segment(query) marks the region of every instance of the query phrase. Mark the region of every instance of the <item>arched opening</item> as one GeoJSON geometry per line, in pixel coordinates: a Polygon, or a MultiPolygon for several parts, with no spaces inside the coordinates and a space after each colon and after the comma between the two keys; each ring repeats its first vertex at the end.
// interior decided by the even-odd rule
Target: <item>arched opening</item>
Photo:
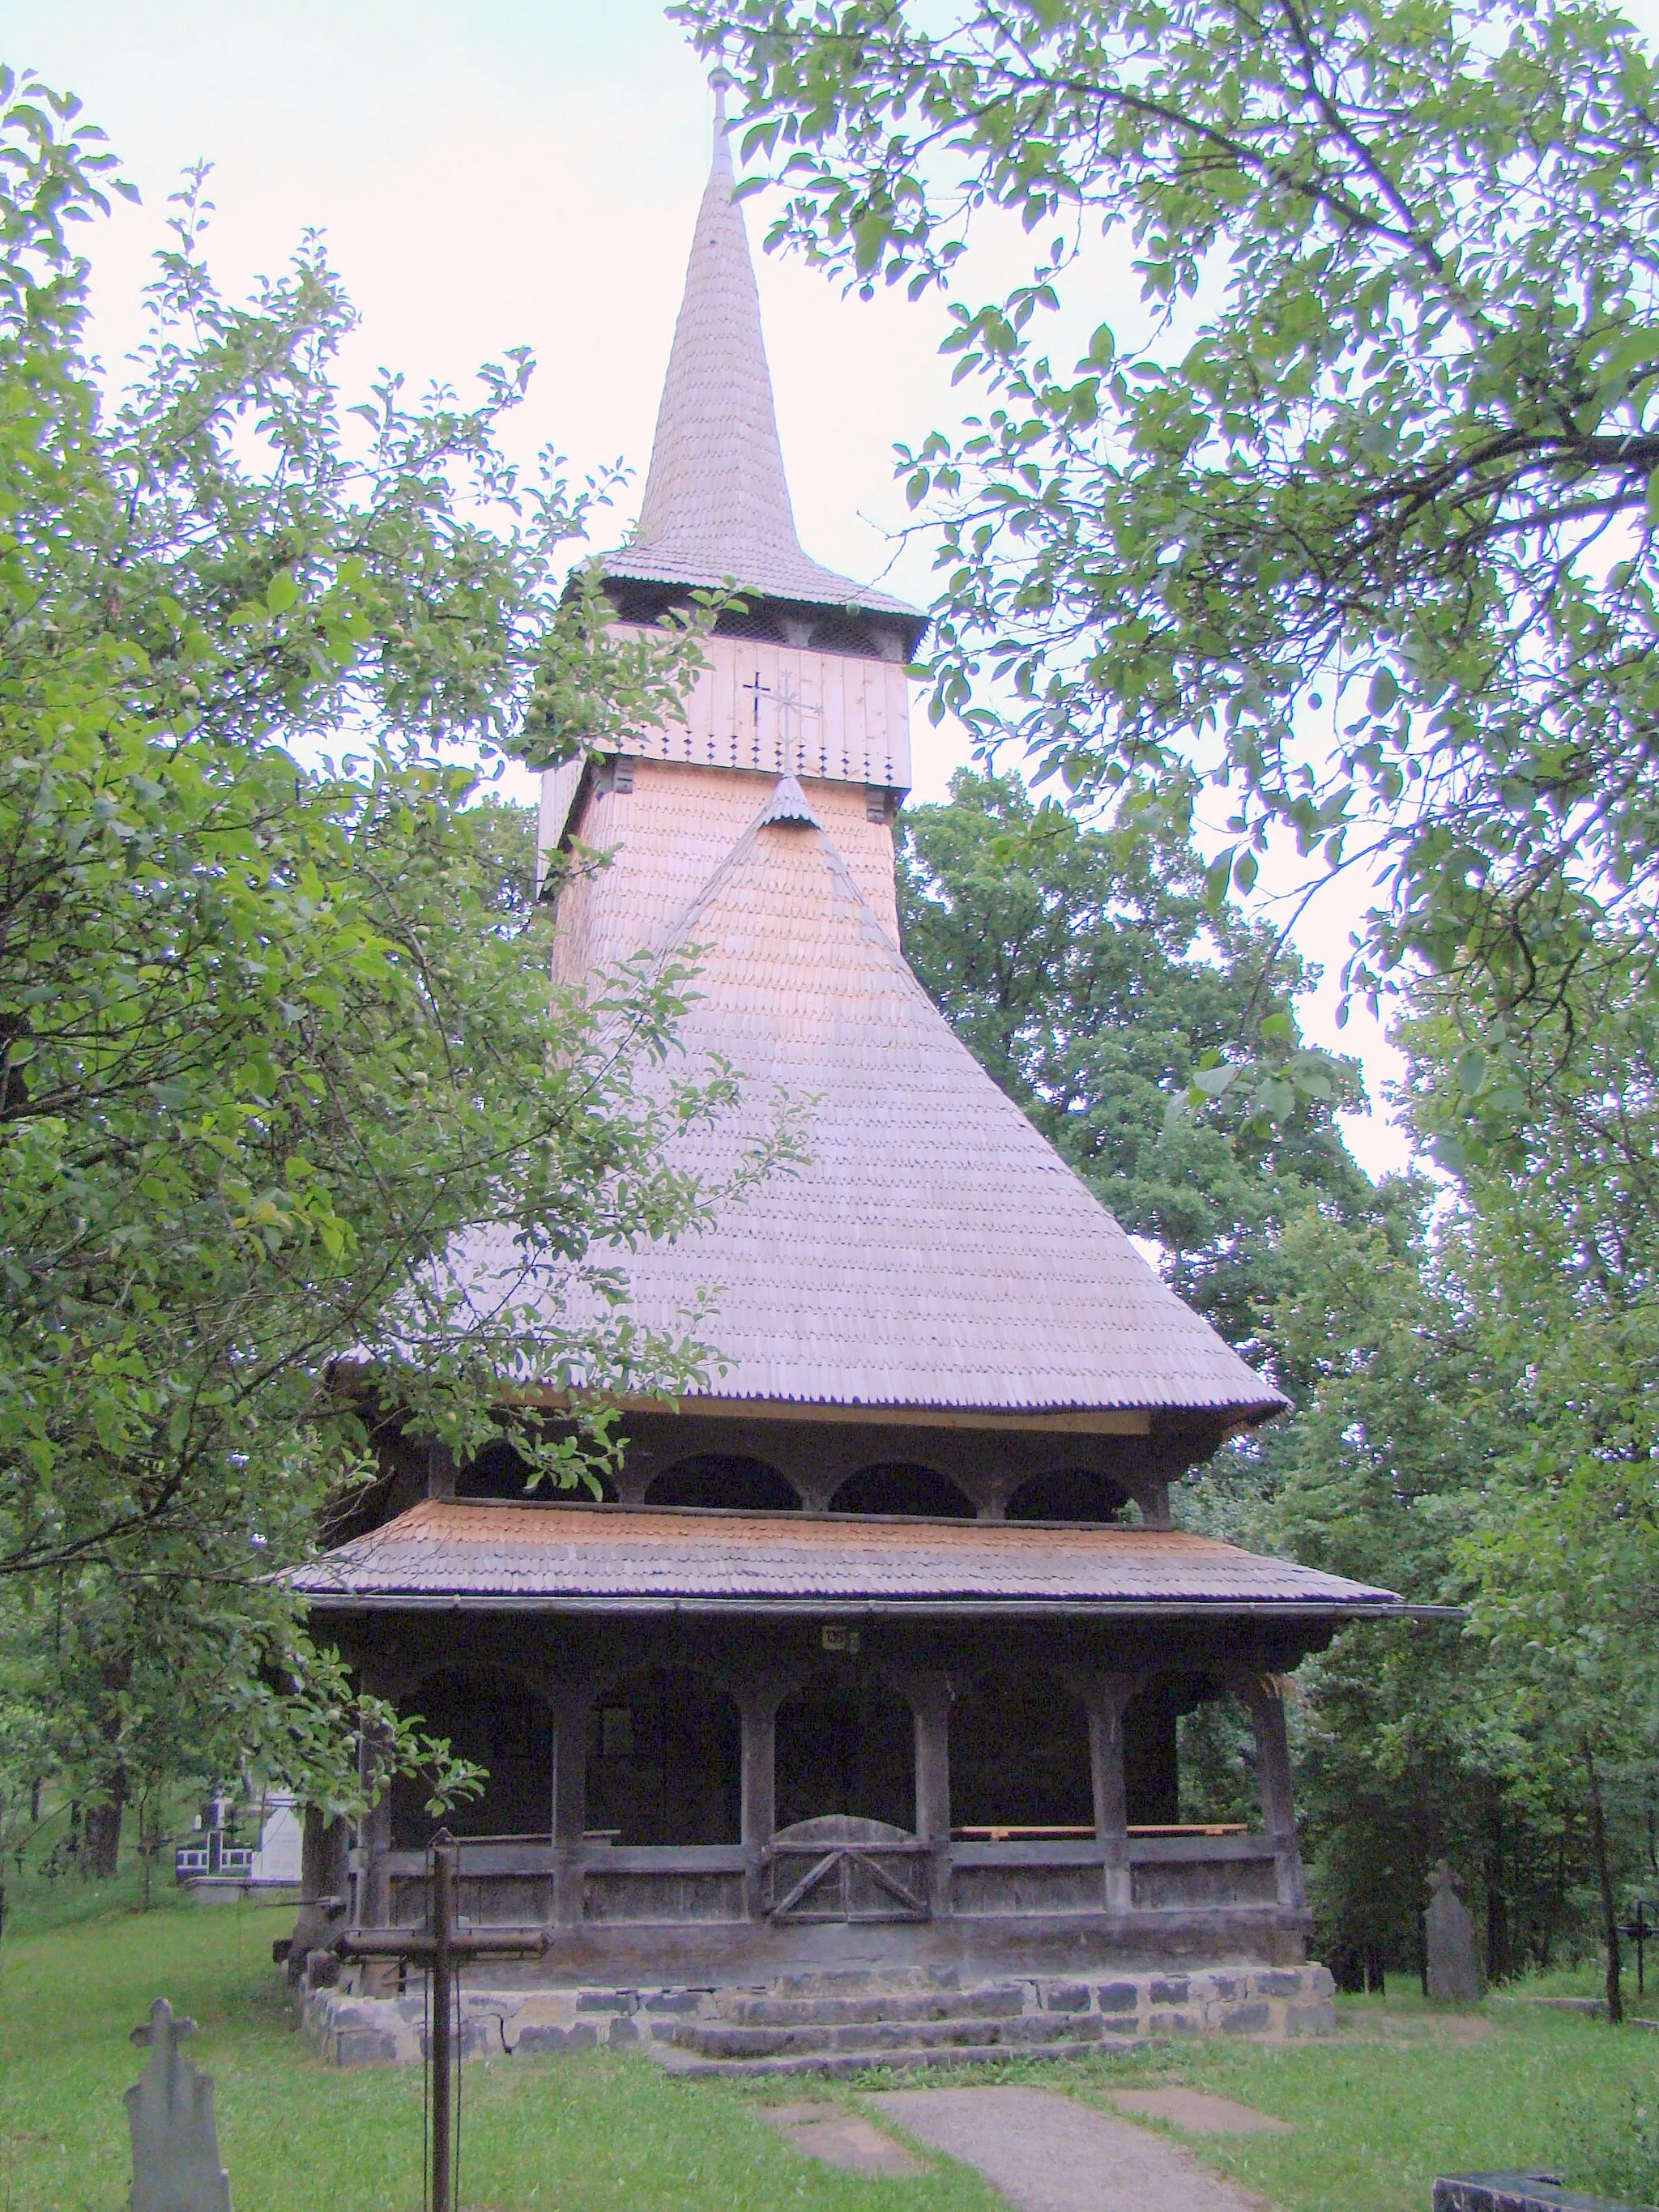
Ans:
{"type": "Polygon", "coordinates": [[[871,1674],[849,1670],[817,1675],[784,1700],[776,1715],[775,1760],[775,1826],[781,1830],[804,1820],[835,1814],[881,1821],[910,1832],[915,1826],[915,1723],[909,1705],[871,1674]]]}
{"type": "Polygon", "coordinates": [[[843,617],[830,616],[817,623],[811,632],[810,643],[812,650],[865,657],[876,657],[878,650],[873,636],[866,626],[843,617]]]}
{"type": "MultiPolygon", "coordinates": [[[[527,1498],[552,1499],[566,1502],[593,1502],[594,1492],[586,1480],[568,1488],[544,1479],[533,1490],[526,1488],[531,1466],[504,1437],[489,1445],[456,1474],[456,1495],[464,1498],[523,1501],[527,1498]]],[[[607,1476],[601,1474],[598,1478],[604,1503],[615,1503],[617,1490],[607,1476]]]]}
{"type": "Polygon", "coordinates": [[[759,641],[781,643],[785,641],[785,635],[779,617],[763,604],[757,606],[724,610],[717,617],[714,627],[715,635],[759,641]]]}
{"type": "Polygon", "coordinates": [[[1217,1683],[1210,1683],[1201,1698],[1182,1711],[1177,1724],[1177,1761],[1181,1821],[1188,1823],[1218,1823],[1260,1829],[1264,1808],[1260,1789],[1258,1749],[1254,1717],[1242,1699],[1217,1683]]]}
{"type": "Polygon", "coordinates": [[[535,1692],[513,1675],[453,1670],[428,1676],[400,1703],[422,1716],[423,1733],[447,1741],[453,1754],[473,1761],[488,1770],[483,1793],[435,1815],[426,1809],[429,1790],[419,1778],[398,1777],[391,1791],[392,1834],[396,1848],[421,1849],[441,1827],[459,1837],[550,1835],[554,1734],[551,1711],[535,1692]]]}
{"type": "Polygon", "coordinates": [[[757,1510],[798,1510],[800,1501],[796,1491],[775,1468],[758,1459],[735,1455],[702,1454],[680,1461],[656,1477],[647,1490],[647,1503],[655,1505],[683,1507],[710,1507],[757,1510]]]}
{"type": "Polygon", "coordinates": [[[1036,1668],[1010,1668],[977,1677],[952,1711],[951,1725],[951,1815],[954,1826],[1075,1826],[1092,1831],[1095,1816],[1087,1716],[1081,1700],[1053,1674],[1036,1668]]]}
{"type": "Polygon", "coordinates": [[[1018,1486],[1008,1499],[1005,1515],[1009,1521],[1106,1523],[1118,1520],[1129,1502],[1128,1494],[1112,1477],[1092,1470],[1075,1468],[1053,1471],[1031,1478],[1018,1486]]]}
{"type": "Polygon", "coordinates": [[[1124,1713],[1124,1760],[1128,1824],[1133,1826],[1210,1824],[1257,1826],[1260,1815],[1254,1726],[1247,1709],[1215,1678],[1200,1673],[1171,1671],[1146,1684],[1124,1713]]]}
{"type": "Polygon", "coordinates": [[[830,1510],[838,1513],[974,1519],[975,1506],[956,1483],[927,1466],[906,1463],[878,1463],[861,1468],[841,1485],[830,1500],[830,1510]]]}
{"type": "Polygon", "coordinates": [[[641,1669],[605,1692],[590,1711],[586,1761],[586,1826],[622,1844],[718,1844],[740,1841],[741,1723],[733,1701],[708,1677],[684,1668],[641,1669]]]}

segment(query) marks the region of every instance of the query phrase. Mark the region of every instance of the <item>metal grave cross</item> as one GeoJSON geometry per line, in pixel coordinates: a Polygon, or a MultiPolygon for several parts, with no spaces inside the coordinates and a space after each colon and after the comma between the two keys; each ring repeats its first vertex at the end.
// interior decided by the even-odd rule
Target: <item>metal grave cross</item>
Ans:
{"type": "Polygon", "coordinates": [[[1659,1924],[1647,1917],[1645,1901],[1638,1899],[1631,1920],[1621,1924],[1620,1932],[1634,1943],[1637,1957],[1638,1995],[1644,1995],[1644,1954],[1648,1942],[1659,1933],[1659,1924]]]}
{"type": "Polygon", "coordinates": [[[347,1930],[331,1947],[343,1958],[397,1960],[425,1967],[429,1972],[430,2025],[425,2059],[429,2075],[430,2154],[428,2205],[431,2212],[452,2212],[459,2190],[459,1965],[481,1956],[543,1955],[550,1942],[546,1928],[525,1926],[474,1927],[462,1920],[456,1908],[455,1893],[459,1852],[453,1838],[441,1831],[431,1849],[430,1907],[425,1928],[377,1928],[347,1930]]]}
{"type": "Polygon", "coordinates": [[[129,2201],[130,2212],[231,2212],[228,2178],[220,2163],[212,2082],[179,2047],[197,2028],[193,2020],[175,2018],[167,2000],[158,1997],[151,2006],[149,2021],[131,2031],[131,2041],[149,2047],[149,2061],[140,2081],[125,2093],[131,2134],[133,2175],[129,2201]]]}

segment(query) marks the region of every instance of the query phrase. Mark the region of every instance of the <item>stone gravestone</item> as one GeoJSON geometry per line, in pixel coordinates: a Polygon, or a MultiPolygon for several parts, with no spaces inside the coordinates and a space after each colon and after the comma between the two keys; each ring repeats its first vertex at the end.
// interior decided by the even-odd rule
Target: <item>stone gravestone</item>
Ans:
{"type": "Polygon", "coordinates": [[[219,2160],[212,2082],[179,2047],[196,2029],[192,2020],[175,2020],[167,2000],[159,1998],[152,2005],[149,2024],[131,2030],[131,2041],[149,2047],[149,2062],[141,2081],[125,2094],[130,2124],[133,2169],[128,2212],[232,2212],[228,2179],[219,2160]]]}
{"type": "Polygon", "coordinates": [[[1481,1973],[1475,1950],[1472,1917],[1456,1894],[1455,1878],[1448,1862],[1442,1858],[1430,1877],[1431,1900],[1424,1916],[1428,1994],[1431,1999],[1468,2004],[1478,2002],[1483,1993],[1481,1973]]]}

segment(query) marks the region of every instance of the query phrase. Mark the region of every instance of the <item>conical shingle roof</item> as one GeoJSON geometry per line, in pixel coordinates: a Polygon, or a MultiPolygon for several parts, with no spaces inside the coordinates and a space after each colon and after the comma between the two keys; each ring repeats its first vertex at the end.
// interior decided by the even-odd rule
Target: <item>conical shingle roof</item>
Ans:
{"type": "MultiPolygon", "coordinates": [[[[1262,1414],[1283,1400],[1161,1281],[1109,1213],[974,1060],[926,996],[798,786],[786,778],[655,949],[700,948],[696,997],[678,1033],[693,1073],[725,1061],[743,1078],[743,1110],[690,1135],[678,1163],[719,1181],[769,1124],[781,1091],[800,1116],[805,1164],[768,1176],[702,1232],[615,1256],[635,1322],[675,1334],[708,1289],[713,1307],[697,1330],[720,1354],[707,1389],[719,1399],[1019,1413],[1144,1408],[1262,1414]]],[[[475,1245],[460,1270],[480,1292],[515,1272],[506,1238],[475,1245]]]]}
{"type": "Polygon", "coordinates": [[[696,222],[637,528],[632,543],[604,562],[605,573],[614,578],[715,588],[729,577],[757,596],[918,617],[908,603],[830,571],[805,556],[799,543],[780,445],[754,274],[740,206],[733,198],[734,179],[722,103],[716,119],[713,164],[696,222]]]}

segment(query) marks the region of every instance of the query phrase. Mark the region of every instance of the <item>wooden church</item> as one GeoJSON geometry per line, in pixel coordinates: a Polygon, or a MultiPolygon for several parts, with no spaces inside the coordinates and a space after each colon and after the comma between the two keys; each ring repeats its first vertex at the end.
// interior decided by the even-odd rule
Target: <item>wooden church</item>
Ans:
{"type": "MultiPolygon", "coordinates": [[[[568,984],[630,955],[701,947],[700,994],[681,1034],[689,1066],[729,1060],[756,1115],[779,1089],[801,1106],[804,1164],[766,1178],[703,1234],[620,1256],[640,1322],[669,1329],[704,1296],[717,1357],[701,1390],[626,1408],[626,1461],[613,1500],[532,1502],[505,1449],[464,1469],[409,1451],[388,1472],[378,1522],[301,1576],[315,1618],[372,1685],[489,1767],[486,1794],[456,1814],[462,1908],[477,1924],[522,1931],[538,1955],[470,1970],[466,2033],[475,2049],[635,2044],[684,2066],[811,2066],[1074,2048],[1154,2032],[1328,2026],[1329,1977],[1311,1965],[1284,1722],[1287,1672],[1348,1621],[1400,1612],[1393,1595],[1172,1528],[1169,1485],[1283,1402],[1145,1262],[1117,1224],[966,1052],[908,971],[897,939],[893,823],[909,783],[908,662],[925,626],[915,608],[818,567],[796,538],[752,275],[723,128],[717,127],[635,538],[608,562],[605,585],[623,622],[650,626],[696,588],[736,582],[744,611],[722,616],[683,722],[544,775],[540,833],[557,900],[556,974],[568,984]],[[611,855],[601,871],[560,871],[570,840],[611,855]]],[[[434,1822],[412,1791],[394,1789],[355,1834],[312,1823],[295,1960],[313,2033],[338,2059],[415,2055],[422,2030],[419,1981],[387,1961],[338,1966],[336,1936],[422,1920],[434,1822]]],[[[705,1164],[718,1175],[744,1132],[712,1128],[705,1164]]]]}

